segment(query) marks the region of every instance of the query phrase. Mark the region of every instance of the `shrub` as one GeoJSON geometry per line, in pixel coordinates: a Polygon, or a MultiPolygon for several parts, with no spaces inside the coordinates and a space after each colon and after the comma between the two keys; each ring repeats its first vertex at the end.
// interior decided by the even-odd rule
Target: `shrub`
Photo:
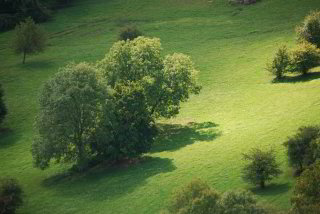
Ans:
{"type": "Polygon", "coordinates": [[[218,213],[220,210],[219,203],[220,194],[210,188],[207,184],[200,180],[196,179],[175,193],[171,202],[168,209],[168,212],[174,214],[203,214],[218,213]]]}
{"type": "Polygon", "coordinates": [[[264,208],[257,204],[257,200],[251,192],[244,190],[238,190],[236,191],[231,191],[225,192],[222,196],[220,200],[220,202],[222,209],[222,214],[239,214],[237,213],[244,214],[264,214],[268,212],[264,209],[264,208]]]}
{"type": "Polygon", "coordinates": [[[291,67],[291,72],[298,72],[304,74],[305,74],[311,69],[320,65],[320,49],[317,49],[316,46],[309,43],[303,43],[299,44],[296,49],[292,52],[291,62],[292,68],[291,67]]]}
{"type": "Polygon", "coordinates": [[[19,54],[23,53],[23,64],[25,63],[26,55],[29,54],[35,54],[43,51],[45,47],[46,43],[46,35],[44,31],[29,17],[23,22],[16,26],[15,30],[15,34],[13,42],[13,46],[16,53],[19,54]]]}
{"type": "Polygon", "coordinates": [[[120,32],[119,39],[122,40],[126,41],[127,40],[132,40],[140,36],[142,36],[142,33],[134,26],[127,26],[123,28],[122,28],[120,32]]]}
{"type": "Polygon", "coordinates": [[[12,179],[2,179],[0,183],[0,213],[3,214],[13,214],[17,211],[15,210],[20,207],[23,203],[23,192],[21,187],[17,181],[18,180],[12,179]]]}
{"type": "Polygon", "coordinates": [[[4,97],[4,92],[1,86],[1,83],[0,86],[0,125],[1,123],[5,117],[7,113],[7,109],[5,104],[4,102],[3,95],[4,97]]]}
{"type": "Polygon", "coordinates": [[[320,139],[320,128],[317,126],[304,126],[299,128],[297,133],[293,136],[288,139],[284,144],[287,148],[287,153],[290,165],[297,168],[297,174],[300,174],[303,170],[304,166],[307,166],[311,164],[315,161],[317,157],[320,157],[319,154],[320,147],[317,139],[320,139]]]}
{"type": "Polygon", "coordinates": [[[298,36],[298,40],[301,42],[303,42],[305,41],[315,45],[318,48],[320,48],[320,11],[313,11],[307,16],[305,18],[302,24],[302,25],[297,27],[296,30],[298,36]]]}
{"type": "Polygon", "coordinates": [[[293,197],[291,198],[292,208],[291,212],[297,214],[318,214],[320,209],[320,161],[318,161],[305,170],[298,179],[295,186],[294,191],[293,197]]]}
{"type": "Polygon", "coordinates": [[[279,48],[272,62],[267,64],[267,70],[273,74],[275,77],[276,75],[276,79],[281,79],[283,76],[288,70],[290,63],[290,59],[289,54],[287,50],[286,46],[284,46],[279,48]]]}
{"type": "Polygon", "coordinates": [[[259,149],[255,148],[257,149],[251,149],[247,154],[243,154],[244,161],[245,160],[249,162],[244,166],[244,167],[242,171],[243,175],[242,177],[245,181],[258,185],[262,188],[266,187],[265,186],[265,182],[269,181],[276,177],[278,177],[281,173],[281,171],[277,162],[276,161],[275,157],[274,152],[272,149],[267,151],[263,151],[259,149]]]}

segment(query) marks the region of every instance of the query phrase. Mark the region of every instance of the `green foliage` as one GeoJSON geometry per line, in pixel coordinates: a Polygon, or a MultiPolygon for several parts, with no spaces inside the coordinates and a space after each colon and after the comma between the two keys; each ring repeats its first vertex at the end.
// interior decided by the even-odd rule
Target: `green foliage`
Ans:
{"type": "Polygon", "coordinates": [[[46,43],[46,33],[29,17],[23,22],[16,26],[15,30],[15,34],[13,42],[13,47],[16,53],[19,54],[23,53],[23,63],[25,63],[25,58],[27,54],[35,54],[43,51],[45,47],[46,43]]]}
{"type": "Polygon", "coordinates": [[[16,209],[20,207],[23,203],[23,192],[21,187],[17,181],[18,180],[12,179],[7,179],[2,179],[0,182],[0,213],[3,214],[12,214],[16,213],[16,209]]]}
{"type": "Polygon", "coordinates": [[[288,139],[284,144],[287,148],[287,153],[290,165],[296,167],[298,174],[302,172],[304,166],[307,166],[315,162],[316,158],[320,156],[319,152],[320,148],[319,143],[320,133],[320,128],[317,126],[304,126],[299,128],[297,133],[293,136],[288,139]]]}
{"type": "Polygon", "coordinates": [[[221,203],[222,210],[221,214],[264,214],[268,212],[264,209],[264,208],[257,204],[257,200],[251,192],[244,190],[238,190],[236,191],[231,191],[225,192],[222,196],[220,200],[220,205],[221,203]]]}
{"type": "Polygon", "coordinates": [[[137,27],[133,26],[127,26],[123,28],[122,28],[120,32],[119,39],[122,40],[126,41],[127,40],[133,40],[138,37],[143,35],[142,34],[141,31],[138,30],[137,27]]]}
{"type": "Polygon", "coordinates": [[[220,194],[212,189],[204,182],[198,179],[196,179],[175,193],[169,206],[168,212],[174,214],[211,214],[220,212],[220,207],[219,202],[220,194]]]}
{"type": "Polygon", "coordinates": [[[295,50],[293,50],[291,59],[291,63],[292,69],[291,67],[291,72],[296,72],[300,73],[305,74],[311,69],[320,65],[320,49],[316,49],[318,48],[316,46],[305,42],[298,45],[295,50]]]}
{"type": "Polygon", "coordinates": [[[313,11],[307,16],[306,16],[301,26],[297,27],[296,31],[298,36],[298,40],[303,42],[304,41],[308,42],[315,45],[318,48],[320,48],[320,11],[313,11]]]}
{"type": "Polygon", "coordinates": [[[1,123],[5,117],[7,113],[7,108],[4,102],[3,95],[4,97],[4,92],[1,86],[1,83],[0,86],[0,125],[1,123]]]}
{"type": "Polygon", "coordinates": [[[281,79],[283,76],[288,70],[290,63],[290,59],[288,51],[286,46],[284,46],[279,48],[272,62],[267,64],[267,70],[273,74],[277,79],[281,79]]]}
{"type": "Polygon", "coordinates": [[[294,193],[293,197],[291,198],[292,208],[291,212],[295,214],[315,214],[319,213],[320,207],[320,161],[318,161],[305,170],[298,179],[295,186],[294,193]]]}
{"type": "Polygon", "coordinates": [[[198,94],[201,88],[196,82],[195,77],[197,73],[191,60],[188,56],[181,54],[168,55],[164,59],[161,55],[161,47],[160,40],[142,37],[140,37],[132,41],[120,41],[114,44],[106,56],[98,65],[105,77],[111,87],[114,88],[116,84],[127,85],[132,82],[142,86],[145,97],[146,108],[150,115],[154,118],[162,117],[169,118],[174,116],[179,113],[180,103],[188,100],[190,94],[198,94]]]}
{"type": "Polygon", "coordinates": [[[91,154],[91,147],[90,143],[95,137],[96,131],[100,124],[100,119],[103,113],[104,105],[106,105],[107,93],[106,88],[100,79],[94,67],[86,63],[81,63],[77,65],[72,64],[65,67],[44,85],[40,99],[40,110],[36,122],[36,127],[38,131],[38,136],[35,140],[32,146],[32,152],[35,166],[44,169],[48,167],[52,158],[58,161],[75,163],[80,167],[84,167],[91,154]]]}
{"type": "Polygon", "coordinates": [[[252,183],[256,185],[260,185],[261,189],[265,187],[265,182],[269,181],[276,177],[277,177],[282,173],[277,162],[276,161],[274,151],[271,149],[267,151],[263,151],[257,148],[255,148],[250,150],[247,154],[243,154],[244,161],[245,160],[249,162],[244,166],[244,167],[242,171],[243,176],[241,177],[246,181],[252,183]]]}

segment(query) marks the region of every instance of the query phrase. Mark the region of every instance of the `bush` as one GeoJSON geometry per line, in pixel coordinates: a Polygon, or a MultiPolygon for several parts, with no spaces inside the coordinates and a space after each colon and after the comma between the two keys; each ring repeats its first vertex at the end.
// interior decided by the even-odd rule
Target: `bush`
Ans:
{"type": "Polygon", "coordinates": [[[7,109],[5,104],[4,102],[3,95],[4,97],[4,92],[1,86],[1,83],[0,85],[0,124],[1,124],[7,113],[7,109]]]}
{"type": "Polygon", "coordinates": [[[239,190],[235,191],[231,191],[225,192],[222,196],[220,200],[220,202],[222,209],[222,214],[264,214],[268,212],[264,209],[264,208],[257,204],[257,200],[251,192],[244,190],[239,190]]]}
{"type": "Polygon", "coordinates": [[[289,54],[287,50],[286,46],[282,46],[284,47],[279,48],[272,62],[267,64],[267,70],[270,72],[275,76],[276,76],[276,79],[281,79],[283,76],[288,70],[290,63],[290,59],[289,54]]]}
{"type": "Polygon", "coordinates": [[[15,31],[15,36],[13,42],[13,47],[16,53],[19,54],[23,53],[23,64],[25,63],[26,55],[29,54],[35,54],[43,51],[45,47],[46,43],[46,34],[40,26],[39,26],[29,17],[23,22],[16,26],[15,31]]]}
{"type": "Polygon", "coordinates": [[[316,158],[320,156],[319,152],[320,148],[319,143],[320,133],[320,127],[316,126],[304,126],[299,128],[297,133],[293,136],[288,139],[284,144],[287,148],[287,152],[289,164],[297,169],[297,176],[303,171],[304,166],[307,166],[315,162],[316,158]]]}
{"type": "Polygon", "coordinates": [[[305,18],[301,26],[297,27],[296,30],[298,36],[298,40],[301,42],[303,42],[305,41],[315,45],[318,48],[320,48],[320,11],[313,11],[307,16],[305,18]]]}
{"type": "Polygon", "coordinates": [[[318,214],[320,209],[320,161],[318,161],[305,170],[298,179],[295,186],[293,197],[291,198],[292,208],[291,213],[298,214],[318,214]]]}
{"type": "Polygon", "coordinates": [[[128,40],[132,40],[140,36],[142,36],[142,33],[134,26],[127,26],[122,29],[121,29],[119,37],[120,40],[124,40],[124,41],[128,40]]]}
{"type": "Polygon", "coordinates": [[[207,184],[200,180],[196,179],[175,193],[171,202],[168,209],[168,212],[174,214],[211,214],[220,212],[219,202],[220,194],[210,188],[207,184]]]}
{"type": "Polygon", "coordinates": [[[269,181],[276,177],[278,177],[281,173],[281,171],[277,162],[276,161],[275,157],[274,152],[272,149],[267,151],[263,151],[259,149],[253,149],[248,153],[243,155],[244,160],[249,161],[244,167],[242,171],[243,175],[242,177],[245,181],[258,185],[262,188],[266,187],[265,186],[265,182],[269,181]]]}
{"type": "Polygon", "coordinates": [[[0,213],[3,214],[14,214],[19,207],[23,204],[23,192],[21,187],[18,182],[14,179],[2,179],[0,183],[0,213]]]}
{"type": "Polygon", "coordinates": [[[318,48],[316,46],[309,43],[303,43],[299,44],[297,48],[292,52],[291,62],[292,68],[291,67],[291,72],[296,72],[300,73],[305,74],[311,69],[320,65],[320,49],[316,49],[318,48]]]}

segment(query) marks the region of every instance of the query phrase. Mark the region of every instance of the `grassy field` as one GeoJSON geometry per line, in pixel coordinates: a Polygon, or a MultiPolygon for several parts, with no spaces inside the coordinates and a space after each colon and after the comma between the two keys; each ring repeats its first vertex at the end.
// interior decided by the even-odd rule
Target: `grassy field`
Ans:
{"type": "Polygon", "coordinates": [[[27,57],[27,64],[21,65],[22,57],[14,55],[10,47],[10,41],[13,35],[12,31],[0,34],[0,80],[5,90],[9,114],[3,125],[9,129],[0,132],[0,177],[9,176],[17,178],[22,184],[25,191],[26,201],[20,212],[34,214],[39,213],[140,213],[157,213],[165,206],[173,191],[196,177],[203,179],[219,191],[238,188],[247,188],[256,193],[260,200],[284,210],[290,208],[290,198],[294,181],[291,170],[288,166],[284,148],[281,143],[301,125],[316,124],[320,122],[320,68],[314,69],[312,74],[305,78],[291,77],[280,83],[272,83],[272,77],[264,69],[266,61],[271,58],[280,45],[285,44],[292,48],[295,44],[294,28],[311,9],[320,9],[320,0],[264,0],[252,6],[230,6],[226,0],[138,0],[74,0],[74,6],[57,11],[52,21],[42,24],[49,33],[49,47],[43,54],[27,57]],[[175,119],[159,121],[164,131],[159,137],[150,153],[138,164],[111,169],[100,167],[81,175],[65,177],[59,176],[69,166],[55,166],[45,171],[33,168],[30,150],[34,132],[33,123],[38,107],[37,99],[41,85],[61,67],[71,61],[86,61],[93,62],[102,58],[116,40],[120,28],[127,24],[136,24],[148,37],[160,37],[165,53],[181,52],[190,55],[200,71],[199,80],[203,88],[200,95],[192,97],[189,102],[183,104],[181,112],[175,119]],[[284,173],[262,192],[243,182],[240,176],[243,163],[241,154],[253,147],[267,148],[272,145],[277,151],[277,158],[284,173]]]}

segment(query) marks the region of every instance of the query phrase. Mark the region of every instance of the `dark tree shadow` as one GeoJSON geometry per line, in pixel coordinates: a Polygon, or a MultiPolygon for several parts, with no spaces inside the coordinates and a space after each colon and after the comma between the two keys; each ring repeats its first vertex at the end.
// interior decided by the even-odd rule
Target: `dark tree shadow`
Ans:
{"type": "Polygon", "coordinates": [[[9,128],[1,128],[0,126],[0,149],[5,149],[17,142],[21,137],[21,134],[9,128]]]}
{"type": "Polygon", "coordinates": [[[286,76],[281,79],[275,79],[271,82],[274,83],[298,83],[305,82],[313,80],[318,79],[320,78],[320,72],[312,72],[303,75],[293,76],[286,76]]]}
{"type": "Polygon", "coordinates": [[[275,195],[282,194],[289,191],[291,189],[291,185],[288,184],[290,183],[286,183],[280,184],[273,183],[266,185],[267,186],[263,189],[262,189],[258,187],[252,188],[251,191],[255,194],[259,195],[260,196],[271,196],[275,195]]]}
{"type": "Polygon", "coordinates": [[[197,141],[211,141],[220,136],[221,136],[221,132],[217,131],[216,127],[218,127],[218,125],[212,122],[194,123],[193,122],[186,125],[174,124],[160,124],[159,126],[160,132],[152,148],[151,153],[166,151],[175,151],[179,149],[188,145],[192,144],[197,141]]]}
{"type": "Polygon", "coordinates": [[[166,173],[174,171],[176,168],[173,164],[171,159],[155,157],[143,157],[139,162],[129,167],[108,167],[100,165],[84,173],[70,174],[61,174],[45,179],[42,183],[43,187],[55,189],[58,196],[63,197],[71,198],[75,200],[79,199],[102,200],[107,200],[119,197],[132,192],[138,187],[140,187],[146,184],[146,180],[151,177],[161,173],[166,173]]]}

